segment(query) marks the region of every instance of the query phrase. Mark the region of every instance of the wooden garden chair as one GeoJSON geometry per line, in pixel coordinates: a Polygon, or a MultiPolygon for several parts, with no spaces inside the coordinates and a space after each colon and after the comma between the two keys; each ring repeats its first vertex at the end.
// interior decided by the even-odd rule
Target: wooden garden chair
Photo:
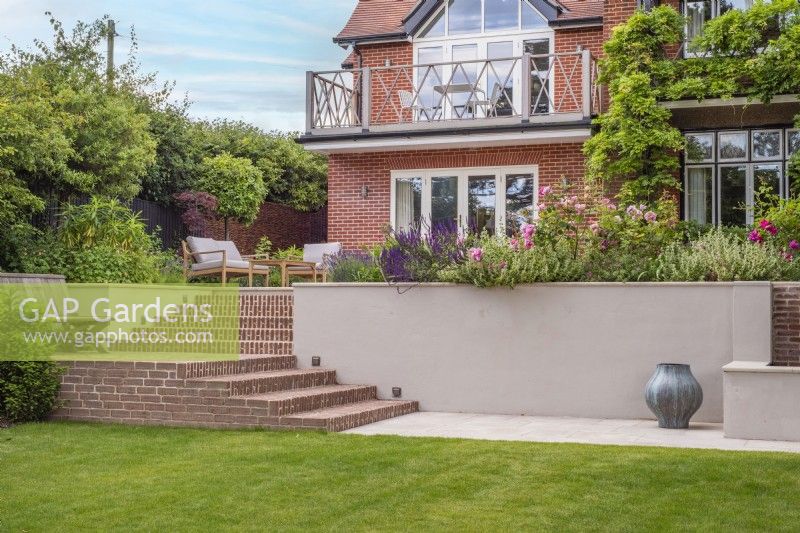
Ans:
{"type": "Polygon", "coordinates": [[[265,286],[269,285],[270,266],[258,263],[259,255],[242,256],[233,241],[219,241],[209,238],[194,237],[190,236],[182,243],[184,275],[187,280],[196,277],[221,277],[223,287],[228,279],[247,276],[248,280],[248,286],[252,287],[253,275],[264,275],[265,286]]]}

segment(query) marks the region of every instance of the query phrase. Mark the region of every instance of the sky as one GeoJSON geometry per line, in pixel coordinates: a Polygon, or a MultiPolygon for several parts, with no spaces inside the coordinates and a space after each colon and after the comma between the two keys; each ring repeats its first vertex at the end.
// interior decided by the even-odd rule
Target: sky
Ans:
{"type": "Polygon", "coordinates": [[[7,52],[12,43],[30,48],[35,37],[49,39],[51,32],[45,12],[50,10],[69,30],[76,20],[91,21],[108,14],[116,21],[117,33],[115,59],[118,64],[124,62],[130,46],[130,29],[134,26],[139,44],[138,56],[144,72],[157,72],[160,81],[176,81],[175,95],[181,99],[187,92],[192,105],[189,113],[196,118],[226,118],[246,121],[268,130],[298,131],[304,128],[305,70],[337,70],[347,53],[331,41],[345,23],[358,0],[0,0],[0,53],[7,52]]]}

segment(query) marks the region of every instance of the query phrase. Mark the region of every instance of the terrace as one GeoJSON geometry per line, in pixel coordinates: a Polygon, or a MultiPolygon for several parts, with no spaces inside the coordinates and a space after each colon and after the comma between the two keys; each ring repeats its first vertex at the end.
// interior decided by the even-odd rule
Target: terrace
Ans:
{"type": "Polygon", "coordinates": [[[510,128],[585,125],[601,111],[600,91],[597,82],[597,63],[588,50],[566,53],[538,54],[528,53],[514,57],[408,65],[396,65],[307,73],[306,116],[306,141],[316,137],[367,135],[398,132],[411,133],[475,130],[501,130],[510,128]]]}

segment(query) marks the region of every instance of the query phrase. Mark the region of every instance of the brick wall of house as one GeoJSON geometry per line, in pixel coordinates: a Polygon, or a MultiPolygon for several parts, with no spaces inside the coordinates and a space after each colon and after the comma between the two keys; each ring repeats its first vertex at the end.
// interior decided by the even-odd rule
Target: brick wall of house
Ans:
{"type": "Polygon", "coordinates": [[[610,38],[613,28],[624,22],[635,12],[637,4],[637,0],[607,0],[604,2],[603,23],[603,40],[605,41],[610,38]]]}
{"type": "Polygon", "coordinates": [[[352,249],[382,241],[385,228],[390,223],[390,178],[392,170],[440,168],[454,168],[519,165],[538,165],[540,186],[559,183],[563,176],[578,187],[583,187],[584,161],[581,142],[535,146],[502,147],[369,153],[355,154],[332,154],[329,160],[329,182],[328,231],[330,240],[342,242],[345,248],[352,249]],[[364,184],[370,189],[367,198],[360,198],[360,191],[364,184]]]}
{"type": "Polygon", "coordinates": [[[772,363],[780,366],[800,366],[800,283],[774,283],[772,289],[773,308],[772,313],[772,363]]]}
{"type": "Polygon", "coordinates": [[[399,90],[413,91],[413,69],[403,67],[413,64],[413,45],[407,41],[398,43],[384,43],[368,45],[360,45],[358,49],[361,55],[361,66],[376,69],[371,72],[371,88],[370,92],[371,112],[371,124],[379,124],[407,122],[412,120],[411,109],[403,110],[399,98],[399,90]],[[375,68],[387,66],[387,61],[392,68],[375,68]]]}
{"type": "MultiPolygon", "coordinates": [[[[288,206],[267,202],[262,205],[256,221],[251,226],[245,226],[233,221],[229,222],[230,234],[242,254],[252,254],[261,237],[268,236],[273,245],[273,250],[281,249],[293,245],[302,247],[306,243],[327,242],[327,208],[314,212],[304,212],[298,211],[288,206]]],[[[224,239],[224,225],[222,221],[214,221],[211,225],[210,237],[217,239],[224,239]]]]}

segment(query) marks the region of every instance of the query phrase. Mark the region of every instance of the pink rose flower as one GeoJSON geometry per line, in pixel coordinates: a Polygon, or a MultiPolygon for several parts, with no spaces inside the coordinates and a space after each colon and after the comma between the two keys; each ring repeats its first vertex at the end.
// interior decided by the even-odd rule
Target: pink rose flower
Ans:
{"type": "Polygon", "coordinates": [[[574,205],[575,209],[578,214],[582,214],[586,209],[586,204],[578,203],[574,205]]]}
{"type": "Polygon", "coordinates": [[[644,214],[644,218],[647,222],[652,223],[656,221],[657,219],[657,214],[652,211],[648,211],[644,214]]]}
{"type": "Polygon", "coordinates": [[[544,211],[546,208],[547,207],[545,203],[539,203],[537,206],[537,210],[540,211],[544,211]]]}
{"type": "Polygon", "coordinates": [[[532,248],[534,244],[532,243],[534,242],[530,239],[526,238],[524,241],[524,245],[526,250],[528,250],[532,248]]]}
{"type": "Polygon", "coordinates": [[[749,233],[748,238],[751,242],[758,243],[764,242],[763,241],[763,237],[759,231],[755,229],[749,233]]]}
{"type": "Polygon", "coordinates": [[[519,242],[518,239],[514,238],[512,238],[509,242],[509,247],[514,250],[517,250],[519,246],[519,242]]]}
{"type": "Polygon", "coordinates": [[[550,186],[544,186],[542,187],[541,187],[539,192],[540,196],[544,197],[550,195],[552,192],[552,187],[550,186]]]}
{"type": "Polygon", "coordinates": [[[522,232],[523,234],[526,239],[530,239],[535,234],[536,228],[533,224],[526,224],[522,226],[522,232]]]}
{"type": "Polygon", "coordinates": [[[795,250],[796,250],[800,249],[800,242],[799,242],[796,240],[792,240],[789,244],[790,249],[795,250]]]}
{"type": "Polygon", "coordinates": [[[473,261],[479,262],[482,260],[483,250],[480,248],[470,248],[469,252],[470,256],[473,261]]]}

